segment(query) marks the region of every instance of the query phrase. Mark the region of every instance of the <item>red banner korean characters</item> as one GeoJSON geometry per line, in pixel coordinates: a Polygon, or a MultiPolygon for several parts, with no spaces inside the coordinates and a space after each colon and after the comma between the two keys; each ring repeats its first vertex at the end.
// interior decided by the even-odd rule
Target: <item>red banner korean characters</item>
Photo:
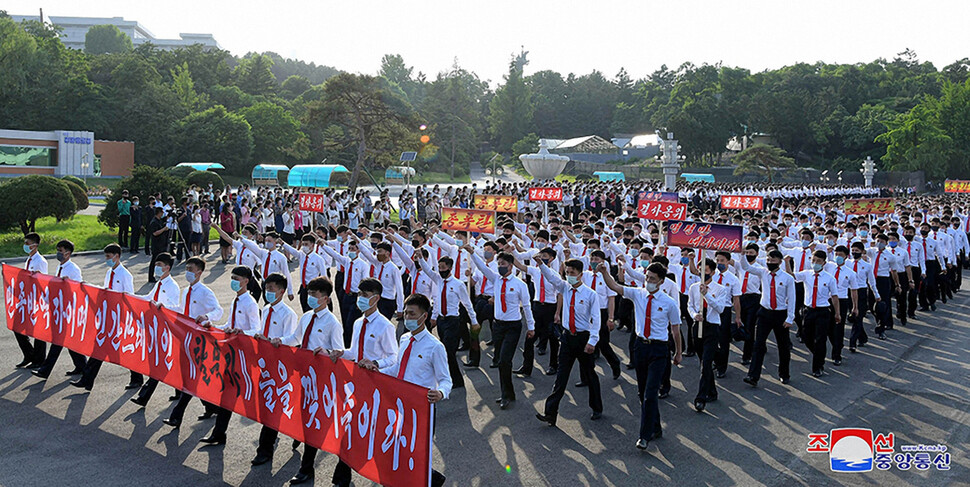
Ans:
{"type": "Polygon", "coordinates": [[[427,400],[425,389],[389,376],[364,370],[345,360],[334,363],[309,351],[283,346],[277,348],[242,334],[228,335],[216,329],[205,330],[183,315],[170,310],[157,310],[148,302],[130,295],[3,265],[3,284],[8,328],[147,375],[272,428],[301,442],[336,454],[361,475],[386,486],[430,485],[433,407],[427,400]]]}
{"type": "Polygon", "coordinates": [[[507,213],[517,213],[518,209],[517,200],[516,196],[496,195],[482,195],[476,194],[474,197],[474,208],[482,210],[490,210],[507,213]]]}
{"type": "Polygon", "coordinates": [[[739,226],[679,221],[667,221],[666,226],[666,242],[668,246],[684,247],[711,250],[723,250],[731,252],[740,252],[743,234],[743,227],[739,226]]]}
{"type": "Polygon", "coordinates": [[[970,193],[970,181],[964,180],[946,180],[944,190],[948,193],[970,193]]]}
{"type": "Polygon", "coordinates": [[[763,196],[749,196],[727,195],[722,195],[720,198],[720,204],[722,209],[753,210],[763,210],[763,196]]]}
{"type": "Polygon", "coordinates": [[[473,232],[494,234],[496,223],[496,212],[488,210],[479,210],[456,208],[442,208],[441,213],[441,229],[446,230],[464,230],[469,232],[473,232]]]}
{"type": "Polygon", "coordinates": [[[895,210],[894,200],[890,198],[876,198],[874,199],[849,199],[845,200],[844,207],[846,214],[855,215],[880,214],[893,213],[895,210]]]}
{"type": "Polygon", "coordinates": [[[549,187],[545,188],[529,188],[529,201],[562,201],[563,197],[562,188],[554,187],[549,187]]]}
{"type": "Polygon", "coordinates": [[[671,220],[684,220],[687,216],[687,204],[662,200],[640,200],[638,203],[638,218],[645,219],[662,221],[671,220]]]}
{"type": "Polygon", "coordinates": [[[299,206],[301,211],[323,212],[327,209],[324,206],[324,195],[311,193],[301,193],[299,196],[299,206]]]}

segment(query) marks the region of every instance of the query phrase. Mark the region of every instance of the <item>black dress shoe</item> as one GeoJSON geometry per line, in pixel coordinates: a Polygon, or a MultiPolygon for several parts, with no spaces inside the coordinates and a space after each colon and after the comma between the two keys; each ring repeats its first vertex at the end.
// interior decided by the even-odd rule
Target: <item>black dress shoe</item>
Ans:
{"type": "Polygon", "coordinates": [[[557,416],[547,416],[540,413],[536,413],[536,417],[538,420],[548,424],[550,426],[556,426],[557,416]]]}
{"type": "Polygon", "coordinates": [[[842,365],[842,361],[841,359],[837,359],[833,361],[833,365],[837,366],[841,366],[842,365]]]}
{"type": "Polygon", "coordinates": [[[297,450],[301,443],[301,442],[297,440],[293,440],[291,447],[292,450],[297,450]]]}
{"type": "Polygon", "coordinates": [[[550,366],[545,372],[546,376],[551,376],[556,375],[558,371],[558,367],[554,367],[550,366]]]}
{"type": "Polygon", "coordinates": [[[602,412],[597,412],[595,411],[591,414],[590,419],[593,420],[597,420],[602,418],[602,412]]]}
{"type": "Polygon", "coordinates": [[[617,368],[613,370],[613,374],[612,376],[614,380],[618,380],[621,375],[621,371],[619,367],[617,367],[617,368]]]}
{"type": "Polygon", "coordinates": [[[630,370],[635,368],[635,364],[631,363],[633,362],[629,362],[625,364],[626,369],[630,370]]]}
{"type": "Polygon", "coordinates": [[[788,385],[790,382],[790,378],[786,378],[781,378],[780,380],[782,384],[788,385]]]}
{"type": "Polygon", "coordinates": [[[257,454],[251,461],[251,465],[255,466],[264,464],[272,460],[272,456],[268,455],[261,454],[257,454]]]}
{"type": "Polygon", "coordinates": [[[687,352],[682,355],[685,357],[691,357],[695,356],[695,353],[693,352],[687,352]]]}
{"type": "Polygon", "coordinates": [[[180,398],[180,394],[178,391],[177,393],[173,395],[168,398],[169,401],[175,401],[179,399],[180,398]]]}
{"type": "Polygon", "coordinates": [[[744,366],[749,366],[751,362],[751,360],[742,360],[741,363],[744,366]]]}
{"type": "Polygon", "coordinates": [[[514,374],[523,376],[527,377],[531,376],[531,370],[526,370],[525,367],[520,367],[520,368],[513,371],[514,374]]]}
{"type": "Polygon", "coordinates": [[[290,485],[296,485],[306,483],[312,483],[314,479],[314,473],[312,471],[308,474],[300,472],[290,479],[290,485]]]}
{"type": "Polygon", "coordinates": [[[666,392],[659,392],[658,397],[660,399],[664,399],[668,397],[669,397],[669,391],[664,391],[666,392]]]}
{"type": "Polygon", "coordinates": [[[31,374],[39,378],[46,380],[49,376],[49,372],[45,372],[39,369],[33,369],[35,370],[31,370],[31,374]]]}
{"type": "Polygon", "coordinates": [[[453,384],[452,389],[457,389],[464,388],[465,386],[464,382],[460,383],[453,384]]]}
{"type": "Polygon", "coordinates": [[[477,363],[463,362],[462,365],[467,368],[478,368],[480,367],[479,363],[477,363]]]}
{"type": "Polygon", "coordinates": [[[15,365],[16,368],[24,368],[30,365],[33,362],[29,359],[24,359],[23,361],[15,365]]]}
{"type": "Polygon", "coordinates": [[[206,412],[201,415],[197,417],[197,420],[206,420],[211,418],[215,416],[215,414],[210,412],[206,412]]]}
{"type": "Polygon", "coordinates": [[[885,334],[884,333],[880,333],[877,335],[878,339],[882,340],[886,340],[887,338],[885,334]]]}
{"type": "Polygon", "coordinates": [[[542,356],[546,355],[546,350],[544,349],[537,349],[536,353],[538,354],[536,355],[542,356]]]}
{"type": "Polygon", "coordinates": [[[699,412],[703,412],[706,406],[705,402],[703,401],[694,401],[694,406],[696,411],[699,412]]]}
{"type": "Polygon", "coordinates": [[[851,353],[857,353],[857,349],[854,347],[849,347],[850,354],[851,353]]]}
{"type": "Polygon", "coordinates": [[[224,445],[227,439],[225,435],[221,436],[210,435],[210,436],[200,439],[199,442],[204,444],[219,445],[224,445]]]}
{"type": "Polygon", "coordinates": [[[811,374],[816,378],[820,378],[822,376],[822,372],[820,371],[815,371],[811,374]]]}
{"type": "MultiPolygon", "coordinates": [[[[929,308],[925,306],[919,308],[919,311],[924,312],[929,311],[929,308]]],[[[916,317],[911,315],[912,318],[914,318],[916,317]]]]}
{"type": "Polygon", "coordinates": [[[649,441],[642,438],[637,440],[636,444],[636,448],[641,449],[639,450],[644,450],[648,449],[649,441]]]}
{"type": "Polygon", "coordinates": [[[494,341],[492,340],[490,340],[483,343],[487,346],[492,346],[494,343],[494,341]]]}
{"type": "Polygon", "coordinates": [[[574,387],[586,387],[589,385],[583,381],[579,381],[574,384],[574,387]]]}
{"type": "Polygon", "coordinates": [[[502,399],[499,404],[500,409],[504,410],[508,408],[514,400],[506,399],[502,399]]]}
{"type": "Polygon", "coordinates": [[[65,376],[72,376],[84,374],[82,369],[74,369],[65,373],[65,376]]]}
{"type": "Polygon", "coordinates": [[[490,363],[489,368],[494,369],[499,367],[499,364],[495,362],[491,362],[493,363],[490,363]]]}
{"type": "Polygon", "coordinates": [[[143,384],[142,382],[130,382],[125,386],[125,390],[127,390],[141,388],[143,384]]]}
{"type": "Polygon", "coordinates": [[[658,439],[663,437],[662,431],[658,431],[653,434],[649,441],[654,441],[652,440],[658,439]]]}
{"type": "Polygon", "coordinates": [[[145,407],[147,405],[148,399],[149,398],[144,398],[138,396],[130,398],[130,402],[131,402],[141,407],[145,407]]]}
{"type": "Polygon", "coordinates": [[[26,366],[27,369],[38,369],[42,367],[44,363],[40,362],[33,362],[26,366]]]}
{"type": "Polygon", "coordinates": [[[757,380],[750,376],[745,376],[742,381],[754,387],[757,387],[758,380],[757,380]]]}
{"type": "Polygon", "coordinates": [[[163,419],[163,423],[170,426],[174,428],[179,428],[181,421],[182,420],[178,420],[170,418],[163,419]]]}
{"type": "Polygon", "coordinates": [[[70,385],[76,387],[85,389],[87,391],[91,391],[92,387],[84,382],[84,381],[80,379],[75,381],[70,382],[70,385]]]}
{"type": "Polygon", "coordinates": [[[726,376],[726,372],[721,371],[717,371],[716,374],[716,378],[725,378],[726,376]]]}

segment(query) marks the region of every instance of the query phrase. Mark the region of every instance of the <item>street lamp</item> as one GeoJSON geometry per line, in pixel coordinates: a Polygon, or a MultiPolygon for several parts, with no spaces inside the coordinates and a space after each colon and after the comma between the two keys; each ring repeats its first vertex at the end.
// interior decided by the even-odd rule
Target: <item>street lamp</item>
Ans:
{"type": "Polygon", "coordinates": [[[657,159],[661,161],[661,165],[664,177],[664,191],[676,191],[676,179],[679,172],[680,162],[684,160],[683,156],[679,158],[677,153],[680,148],[677,140],[673,139],[673,132],[668,132],[666,140],[661,140],[661,155],[657,159]]]}
{"type": "Polygon", "coordinates": [[[871,187],[873,178],[875,174],[879,170],[875,168],[875,163],[869,155],[866,159],[862,164],[860,171],[863,175],[865,180],[865,187],[871,187]]]}

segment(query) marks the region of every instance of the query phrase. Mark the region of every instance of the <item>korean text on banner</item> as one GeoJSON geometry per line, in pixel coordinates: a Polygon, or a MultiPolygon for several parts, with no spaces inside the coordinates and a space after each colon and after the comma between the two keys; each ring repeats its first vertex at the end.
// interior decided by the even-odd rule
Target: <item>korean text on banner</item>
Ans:
{"type": "Polygon", "coordinates": [[[687,204],[683,203],[660,200],[640,200],[638,204],[638,217],[644,219],[661,221],[674,220],[684,220],[687,216],[687,204]]]}
{"type": "Polygon", "coordinates": [[[668,221],[666,225],[666,241],[668,246],[672,246],[711,250],[723,250],[731,252],[740,252],[743,235],[743,227],[739,226],[681,221],[668,221]]]}
{"type": "Polygon", "coordinates": [[[507,213],[517,213],[518,209],[517,196],[497,195],[482,195],[476,194],[474,197],[474,205],[475,209],[484,210],[490,210],[507,213]]]}
{"type": "Polygon", "coordinates": [[[638,192],[638,201],[645,200],[679,202],[679,194],[675,192],[642,191],[638,192]]]}
{"type": "Polygon", "coordinates": [[[763,210],[763,196],[731,195],[722,195],[720,198],[720,204],[721,208],[726,210],[730,209],[743,210],[763,210]]]}
{"type": "Polygon", "coordinates": [[[882,214],[893,213],[895,210],[895,204],[893,199],[889,198],[877,198],[873,199],[849,199],[845,200],[844,208],[846,214],[855,215],[882,214]]]}
{"type": "Polygon", "coordinates": [[[326,210],[324,207],[324,195],[311,193],[301,193],[299,196],[299,206],[301,211],[322,212],[326,210]]]}
{"type": "Polygon", "coordinates": [[[529,201],[562,201],[563,197],[562,188],[554,187],[547,188],[529,188],[529,201]]]}
{"type": "Polygon", "coordinates": [[[441,223],[440,228],[444,230],[464,230],[470,232],[495,234],[496,212],[491,210],[479,210],[456,208],[442,208],[441,213],[441,223]]]}

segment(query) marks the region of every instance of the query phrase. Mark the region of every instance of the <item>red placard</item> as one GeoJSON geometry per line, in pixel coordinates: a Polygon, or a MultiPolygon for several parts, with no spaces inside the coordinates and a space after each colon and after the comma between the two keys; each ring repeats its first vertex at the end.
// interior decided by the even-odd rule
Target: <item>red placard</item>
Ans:
{"type": "Polygon", "coordinates": [[[730,209],[745,210],[762,210],[764,205],[763,196],[723,195],[722,195],[720,198],[720,202],[721,208],[726,210],[730,209]]]}
{"type": "Polygon", "coordinates": [[[640,200],[638,204],[638,214],[639,218],[659,221],[676,220],[684,220],[687,216],[687,204],[683,203],[658,200],[640,200]]]}
{"type": "Polygon", "coordinates": [[[849,199],[845,200],[844,205],[845,213],[851,215],[884,214],[895,212],[895,204],[893,199],[889,198],[873,198],[871,199],[849,199]]]}
{"type": "Polygon", "coordinates": [[[433,405],[428,402],[425,388],[377,372],[367,371],[344,359],[334,363],[328,357],[288,346],[273,347],[269,342],[240,334],[229,335],[217,329],[204,329],[182,314],[166,309],[159,310],[146,301],[136,297],[3,264],[3,283],[7,324],[10,329],[149,376],[270,427],[297,440],[335,454],[363,476],[383,485],[398,486],[429,485],[431,468],[433,405]]]}
{"type": "Polygon", "coordinates": [[[970,193],[970,181],[962,180],[945,180],[945,193],[970,193]]]}
{"type": "Polygon", "coordinates": [[[322,212],[326,210],[324,206],[324,195],[311,193],[301,193],[299,196],[299,205],[301,211],[322,212]]]}
{"type": "Polygon", "coordinates": [[[475,209],[486,210],[492,210],[507,213],[518,213],[517,197],[504,195],[482,195],[476,194],[473,201],[475,209]]]}
{"type": "Polygon", "coordinates": [[[665,225],[667,230],[666,241],[668,246],[684,247],[711,250],[725,250],[731,252],[740,252],[743,233],[743,227],[739,226],[679,221],[670,221],[665,225]]]}
{"type": "Polygon", "coordinates": [[[441,223],[440,228],[444,230],[464,230],[470,232],[495,234],[496,212],[491,210],[479,210],[456,208],[442,208],[441,213],[441,223]]]}
{"type": "Polygon", "coordinates": [[[562,201],[563,197],[562,188],[554,187],[550,187],[546,188],[529,188],[529,199],[532,201],[562,201]]]}

